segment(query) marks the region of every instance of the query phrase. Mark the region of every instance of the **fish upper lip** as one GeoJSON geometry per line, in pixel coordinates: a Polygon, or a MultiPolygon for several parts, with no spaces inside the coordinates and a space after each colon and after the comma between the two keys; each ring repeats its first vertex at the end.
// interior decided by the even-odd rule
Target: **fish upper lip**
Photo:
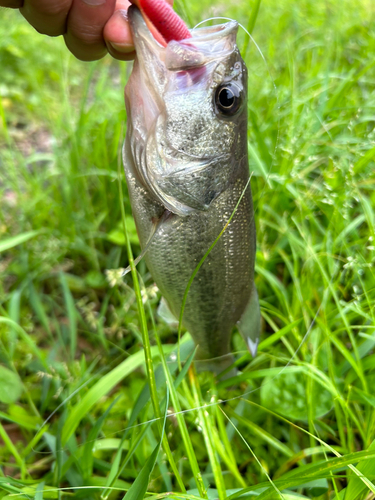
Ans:
{"type": "Polygon", "coordinates": [[[137,39],[144,38],[150,43],[158,50],[165,50],[165,47],[156,40],[150,31],[139,9],[135,5],[131,5],[128,10],[128,14],[129,22],[135,46],[136,47],[137,43],[137,39]]]}
{"type": "Polygon", "coordinates": [[[195,39],[203,42],[212,40],[218,38],[218,36],[223,37],[227,36],[233,29],[237,29],[239,25],[237,21],[233,20],[223,24],[215,25],[203,28],[194,28],[190,30],[193,40],[195,39]]]}

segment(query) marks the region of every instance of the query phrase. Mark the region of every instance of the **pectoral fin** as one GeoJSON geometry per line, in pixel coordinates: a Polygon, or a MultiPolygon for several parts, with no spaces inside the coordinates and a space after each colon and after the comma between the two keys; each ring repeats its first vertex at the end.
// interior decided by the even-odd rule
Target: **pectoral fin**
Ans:
{"type": "Polygon", "coordinates": [[[260,332],[260,320],[261,322],[260,310],[257,291],[254,284],[252,293],[248,304],[241,318],[237,324],[238,329],[243,337],[250,352],[253,357],[257,356],[256,355],[259,342],[260,332]]]}
{"type": "Polygon", "coordinates": [[[167,324],[173,328],[178,328],[179,323],[178,321],[171,311],[169,306],[167,302],[164,297],[162,297],[158,307],[157,313],[160,318],[167,324]]]}

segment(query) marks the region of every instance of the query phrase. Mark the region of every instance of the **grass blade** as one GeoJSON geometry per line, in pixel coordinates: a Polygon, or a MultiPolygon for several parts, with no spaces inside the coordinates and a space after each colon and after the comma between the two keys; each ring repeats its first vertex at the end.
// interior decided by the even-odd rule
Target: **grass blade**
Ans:
{"type": "Polygon", "coordinates": [[[108,407],[106,410],[95,423],[94,427],[90,431],[87,438],[82,454],[81,462],[81,466],[83,475],[87,479],[92,476],[93,468],[93,456],[92,452],[95,444],[95,441],[98,435],[105,420],[109,414],[114,405],[118,402],[120,396],[118,396],[108,407]]]}
{"type": "Polygon", "coordinates": [[[41,231],[39,231],[33,230],[35,231],[30,231],[11,237],[4,240],[0,241],[0,253],[6,251],[19,245],[26,242],[37,235],[41,233],[41,231]]]}
{"type": "MultiPolygon", "coordinates": [[[[347,500],[357,500],[365,491],[368,487],[359,477],[353,476],[349,480],[348,486],[340,493],[340,498],[347,500]]],[[[372,481],[375,479],[375,459],[369,460],[360,464],[356,467],[359,472],[365,477],[372,481]]],[[[375,439],[369,447],[368,450],[375,450],[375,439]]]]}
{"type": "MultiPolygon", "coordinates": [[[[108,393],[120,382],[138,368],[144,363],[144,352],[140,351],[132,355],[111,371],[102,377],[83,397],[79,403],[72,408],[66,421],[62,433],[62,445],[65,445],[68,440],[77,428],[82,419],[99,400],[108,393]]],[[[158,349],[156,346],[151,348],[151,357],[159,356],[158,349]]],[[[164,349],[167,353],[172,351],[175,346],[165,346],[164,349]]]]}
{"type": "Polygon", "coordinates": [[[210,417],[207,411],[203,409],[203,402],[197,377],[193,365],[189,371],[189,378],[198,414],[199,424],[201,428],[209,458],[216,485],[219,500],[223,500],[227,498],[225,483],[215,447],[211,427],[212,425],[210,417]]]}
{"type": "MultiPolygon", "coordinates": [[[[181,306],[179,319],[178,334],[179,344],[180,340],[182,328],[183,315],[189,290],[196,275],[208,256],[228,227],[236,212],[240,204],[245,193],[249,186],[251,180],[251,176],[250,176],[236,204],[232,213],[222,229],[219,234],[201,259],[191,275],[185,290],[181,306]]],[[[180,369],[181,369],[180,360],[180,351],[178,348],[178,360],[180,369]]]]}
{"type": "Polygon", "coordinates": [[[64,273],[60,273],[60,280],[63,292],[65,303],[69,321],[70,341],[70,355],[72,359],[74,359],[77,345],[77,313],[73,297],[71,293],[64,273]]]}
{"type": "MultiPolygon", "coordinates": [[[[146,317],[140,286],[132,252],[131,243],[127,233],[126,218],[122,188],[121,169],[122,165],[121,154],[119,154],[118,163],[118,180],[120,207],[124,234],[126,238],[126,246],[136,299],[141,328],[146,368],[147,377],[149,385],[152,403],[155,414],[158,419],[159,432],[163,435],[163,446],[174,474],[182,491],[186,492],[183,482],[176,465],[167,440],[160,426],[160,420],[161,416],[159,406],[154,372],[151,352],[151,348],[146,317]]],[[[118,151],[121,152],[121,146],[118,151]]]]}
{"type": "Polygon", "coordinates": [[[166,403],[165,408],[164,419],[162,429],[162,433],[159,441],[151,455],[150,455],[136,479],[124,497],[124,499],[129,500],[143,500],[144,496],[145,496],[150,479],[151,474],[154,468],[157,458],[159,452],[163,441],[168,407],[169,399],[169,391],[167,388],[166,403]]]}
{"type": "MultiPolygon", "coordinates": [[[[261,2],[261,0],[255,0],[254,4],[252,8],[251,14],[249,18],[247,26],[247,30],[249,33],[251,35],[255,26],[260,6],[261,2]]],[[[243,44],[242,53],[242,57],[245,58],[246,56],[247,51],[250,39],[250,37],[246,35],[244,46],[243,44]]]]}
{"type": "Polygon", "coordinates": [[[15,446],[5,430],[1,423],[0,424],[0,437],[4,443],[6,447],[13,456],[16,462],[19,466],[21,470],[22,479],[26,478],[27,472],[26,465],[24,461],[20,455],[19,454],[15,446]]]}

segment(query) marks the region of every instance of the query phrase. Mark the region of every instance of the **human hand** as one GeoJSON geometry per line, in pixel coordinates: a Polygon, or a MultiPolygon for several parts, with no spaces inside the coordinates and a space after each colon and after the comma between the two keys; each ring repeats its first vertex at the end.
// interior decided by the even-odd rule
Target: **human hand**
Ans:
{"type": "MultiPolygon", "coordinates": [[[[104,57],[108,51],[114,58],[122,60],[132,60],[135,55],[133,42],[127,18],[127,10],[130,5],[129,0],[0,0],[0,6],[14,8],[18,8],[27,21],[40,33],[52,36],[62,35],[69,50],[79,59],[85,61],[97,60],[104,57]]],[[[174,0],[166,0],[171,6],[174,0]]]]}

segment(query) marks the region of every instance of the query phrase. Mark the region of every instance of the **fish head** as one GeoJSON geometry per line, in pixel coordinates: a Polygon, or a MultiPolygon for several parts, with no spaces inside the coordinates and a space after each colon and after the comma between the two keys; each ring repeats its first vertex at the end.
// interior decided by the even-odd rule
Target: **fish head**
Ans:
{"type": "Polygon", "coordinates": [[[132,6],[129,10],[129,17],[136,53],[133,70],[125,89],[125,96],[128,118],[128,137],[138,178],[151,195],[173,213],[184,216],[196,211],[208,210],[211,204],[235,179],[240,164],[247,160],[247,70],[236,44],[238,25],[235,20],[221,25],[191,30],[192,38],[179,41],[171,41],[165,46],[161,45],[150,32],[139,10],[132,6]]]}

